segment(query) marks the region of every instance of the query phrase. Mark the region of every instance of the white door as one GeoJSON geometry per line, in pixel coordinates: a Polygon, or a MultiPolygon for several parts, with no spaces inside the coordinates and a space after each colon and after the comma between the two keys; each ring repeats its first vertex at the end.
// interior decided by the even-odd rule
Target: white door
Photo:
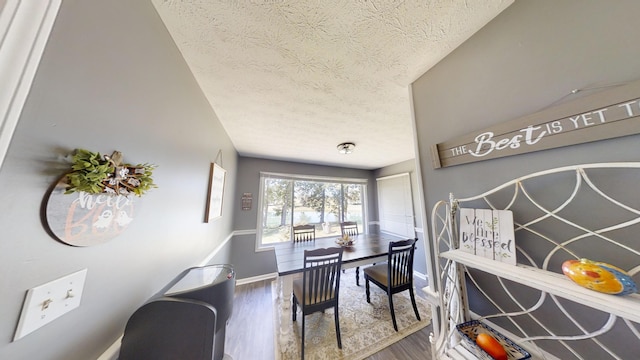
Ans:
{"type": "Polygon", "coordinates": [[[404,173],[376,179],[377,183],[378,199],[378,208],[380,224],[380,231],[394,234],[409,238],[415,238],[415,229],[410,173],[404,173]]]}

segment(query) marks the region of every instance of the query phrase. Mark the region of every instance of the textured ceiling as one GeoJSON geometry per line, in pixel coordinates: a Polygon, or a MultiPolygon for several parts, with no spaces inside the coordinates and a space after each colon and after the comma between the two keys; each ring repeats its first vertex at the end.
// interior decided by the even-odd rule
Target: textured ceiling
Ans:
{"type": "Polygon", "coordinates": [[[414,158],[412,122],[408,85],[511,4],[512,0],[151,0],[240,155],[367,169],[374,169],[414,158]],[[355,151],[347,155],[339,154],[335,146],[346,141],[356,143],[355,151]]]}

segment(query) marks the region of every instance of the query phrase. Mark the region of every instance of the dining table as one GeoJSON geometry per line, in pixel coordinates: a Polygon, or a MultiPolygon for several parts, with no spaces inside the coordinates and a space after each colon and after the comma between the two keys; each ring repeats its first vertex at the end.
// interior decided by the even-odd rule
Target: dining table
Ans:
{"type": "MultiPolygon", "coordinates": [[[[274,248],[278,273],[277,294],[281,309],[279,324],[281,341],[285,341],[288,330],[287,321],[292,321],[290,312],[292,297],[292,285],[294,279],[301,278],[304,270],[304,251],[332,247],[341,247],[338,236],[331,237],[317,238],[313,241],[297,242],[287,242],[275,244],[274,248]]],[[[406,238],[384,233],[360,234],[350,237],[352,244],[348,246],[343,246],[342,269],[356,267],[356,282],[359,287],[359,267],[365,265],[386,261],[390,242],[406,240],[406,238]]]]}

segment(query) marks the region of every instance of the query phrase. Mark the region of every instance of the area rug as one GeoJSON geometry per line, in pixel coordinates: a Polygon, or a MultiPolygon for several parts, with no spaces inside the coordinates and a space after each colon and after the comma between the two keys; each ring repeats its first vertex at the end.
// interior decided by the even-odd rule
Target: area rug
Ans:
{"type": "MultiPolygon", "coordinates": [[[[431,310],[427,302],[416,293],[416,299],[421,321],[416,320],[408,290],[393,296],[398,332],[394,330],[389,309],[388,298],[385,292],[372,283],[370,287],[371,295],[371,304],[367,303],[366,298],[364,281],[361,274],[361,285],[356,287],[354,268],[341,275],[339,302],[339,314],[342,349],[337,348],[333,309],[308,315],[306,319],[305,344],[305,360],[362,360],[409,335],[429,325],[431,321],[431,310]]],[[[288,327],[285,339],[280,339],[280,323],[282,309],[276,295],[276,282],[271,283],[274,302],[275,345],[275,360],[300,360],[302,316],[298,307],[297,321],[291,321],[291,307],[285,310],[289,313],[282,319],[289,319],[284,324],[288,327]]]]}

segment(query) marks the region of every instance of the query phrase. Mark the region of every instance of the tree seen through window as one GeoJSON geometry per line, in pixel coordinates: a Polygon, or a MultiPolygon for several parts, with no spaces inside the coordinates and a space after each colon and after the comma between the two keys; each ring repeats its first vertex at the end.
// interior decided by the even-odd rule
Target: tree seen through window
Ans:
{"type": "Polygon", "coordinates": [[[364,203],[363,198],[365,185],[361,183],[348,183],[302,179],[301,180],[267,177],[263,181],[261,228],[258,233],[262,246],[291,240],[291,226],[310,224],[316,226],[316,237],[340,236],[340,222],[347,221],[357,221],[360,231],[364,231],[364,203]]]}

